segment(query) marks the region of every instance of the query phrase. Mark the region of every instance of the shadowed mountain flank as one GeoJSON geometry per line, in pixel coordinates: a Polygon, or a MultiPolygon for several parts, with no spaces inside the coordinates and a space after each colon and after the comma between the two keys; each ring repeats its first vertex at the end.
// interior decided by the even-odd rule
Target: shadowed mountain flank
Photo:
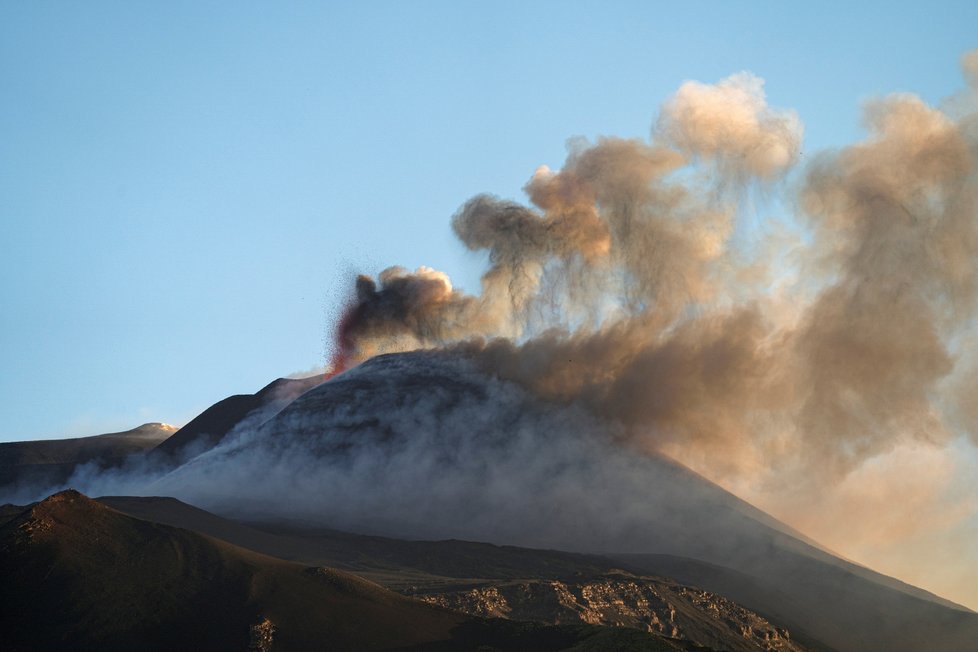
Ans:
{"type": "Polygon", "coordinates": [[[270,524],[244,524],[224,519],[171,498],[102,497],[98,501],[136,517],[192,529],[262,553],[307,564],[328,565],[354,572],[396,591],[474,615],[536,621],[551,624],[582,623],[629,626],[716,649],[746,651],[757,650],[797,651],[804,648],[792,642],[789,634],[752,613],[717,596],[659,578],[639,577],[619,569],[620,563],[598,556],[460,541],[410,541],[270,524]]]}
{"type": "MultiPolygon", "coordinates": [[[[0,595],[0,628],[4,633],[5,650],[101,649],[106,650],[152,649],[263,650],[473,649],[489,641],[501,640],[504,649],[532,649],[532,641],[542,642],[540,649],[557,650],[607,636],[600,628],[550,628],[526,624],[513,629],[508,623],[470,618],[463,614],[398,595],[353,575],[324,567],[307,567],[260,555],[187,530],[135,519],[68,489],[14,513],[9,508],[0,528],[0,577],[4,588],[0,595]]],[[[642,650],[681,650],[667,640],[636,632],[627,635],[642,650]]]]}
{"type": "Polygon", "coordinates": [[[79,466],[90,463],[105,467],[120,464],[131,455],[148,451],[164,442],[176,431],[175,427],[160,423],[148,423],[128,431],[79,438],[0,443],[0,487],[18,484],[48,486],[65,482],[79,466]]]}
{"type": "Polygon", "coordinates": [[[237,426],[246,423],[260,425],[296,397],[324,380],[324,376],[312,376],[304,379],[279,378],[253,394],[234,395],[222,400],[208,408],[156,447],[154,454],[164,454],[174,460],[207,450],[217,444],[237,426]]]}

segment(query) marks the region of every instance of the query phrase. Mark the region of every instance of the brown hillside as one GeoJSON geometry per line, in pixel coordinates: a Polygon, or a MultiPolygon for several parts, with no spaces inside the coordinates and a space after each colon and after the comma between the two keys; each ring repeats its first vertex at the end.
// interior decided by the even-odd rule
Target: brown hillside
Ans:
{"type": "Polygon", "coordinates": [[[559,628],[473,618],[396,594],[343,571],[306,567],[253,553],[190,531],[132,518],[94,501],[71,489],[8,515],[0,526],[0,626],[4,650],[55,650],[78,649],[119,650],[287,650],[474,649],[489,642],[499,650],[527,650],[592,649],[676,650],[674,643],[638,632],[591,627],[559,628]]]}

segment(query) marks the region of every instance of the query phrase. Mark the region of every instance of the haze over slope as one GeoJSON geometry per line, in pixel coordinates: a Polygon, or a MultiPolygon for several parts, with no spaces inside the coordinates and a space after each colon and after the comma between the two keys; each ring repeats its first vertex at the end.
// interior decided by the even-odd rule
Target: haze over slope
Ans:
{"type": "Polygon", "coordinates": [[[97,468],[121,463],[131,455],[148,451],[165,441],[178,429],[167,424],[157,423],[148,423],[128,431],[80,438],[0,443],[0,488],[7,492],[16,490],[18,485],[42,490],[48,487],[62,483],[69,478],[78,466],[90,464],[97,468]]]}

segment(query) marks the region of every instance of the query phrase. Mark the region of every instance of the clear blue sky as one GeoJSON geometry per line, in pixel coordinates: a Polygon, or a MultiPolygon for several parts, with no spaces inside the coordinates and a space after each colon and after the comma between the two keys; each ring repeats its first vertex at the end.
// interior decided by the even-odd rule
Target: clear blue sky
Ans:
{"type": "Polygon", "coordinates": [[[538,164],[560,167],[567,137],[606,134],[645,137],[659,104],[687,78],[711,83],[743,69],[765,78],[770,103],[796,109],[806,125],[806,152],[847,142],[859,135],[859,101],[878,93],[913,90],[932,103],[960,88],[958,57],[978,44],[978,2],[787,3],[783,2],[488,3],[54,2],[0,1],[0,441],[91,434],[132,427],[148,420],[181,423],[228,394],[254,391],[278,376],[322,365],[330,317],[356,271],[374,273],[390,264],[434,266],[472,289],[479,264],[453,241],[447,220],[468,197],[483,190],[515,198],[538,164]]]}

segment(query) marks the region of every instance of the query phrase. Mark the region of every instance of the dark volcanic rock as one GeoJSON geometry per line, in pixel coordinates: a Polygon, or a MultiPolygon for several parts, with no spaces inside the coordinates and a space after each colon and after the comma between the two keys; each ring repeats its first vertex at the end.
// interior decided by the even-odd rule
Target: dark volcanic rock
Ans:
{"type": "Polygon", "coordinates": [[[765,651],[800,652],[805,648],[793,640],[787,631],[722,596],[669,581],[615,574],[577,582],[545,581],[540,580],[491,583],[463,590],[439,591],[417,594],[425,601],[480,616],[531,620],[556,624],[578,622],[603,625],[626,626],[685,640],[701,646],[738,652],[765,651]]]}
{"type": "Polygon", "coordinates": [[[233,395],[211,406],[159,445],[154,452],[175,460],[180,460],[188,455],[203,452],[217,445],[238,425],[248,422],[257,427],[296,397],[325,380],[321,375],[300,379],[279,378],[253,394],[233,395]]]}
{"type": "MultiPolygon", "coordinates": [[[[190,531],[132,518],[69,489],[25,508],[0,526],[0,626],[4,650],[207,650],[280,649],[286,650],[475,649],[490,642],[503,641],[503,649],[561,650],[604,635],[603,628],[560,628],[500,622],[478,619],[399,595],[350,574],[332,569],[304,567],[259,555],[190,531]]],[[[635,641],[637,650],[675,650],[675,646],[655,636],[645,635],[635,641]]]]}

